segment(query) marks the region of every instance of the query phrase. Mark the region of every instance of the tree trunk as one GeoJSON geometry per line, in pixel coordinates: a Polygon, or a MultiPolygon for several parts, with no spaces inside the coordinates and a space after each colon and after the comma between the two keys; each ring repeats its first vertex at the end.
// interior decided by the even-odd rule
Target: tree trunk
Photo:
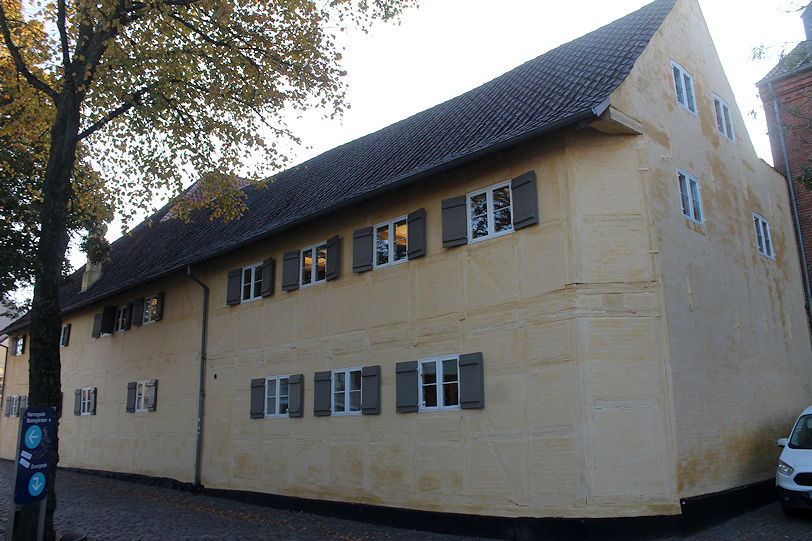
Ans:
{"type": "MultiPolygon", "coordinates": [[[[62,268],[68,241],[66,222],[68,204],[72,191],[71,181],[78,141],[81,97],[64,89],[56,106],[56,116],[51,131],[50,153],[45,175],[40,235],[33,301],[31,310],[29,372],[29,407],[56,407],[57,433],[54,438],[54,452],[51,460],[48,484],[46,524],[44,540],[54,541],[53,513],[56,507],[55,478],[58,461],[58,426],[62,411],[61,368],[59,344],[61,328],[61,311],[59,295],[62,268]]],[[[39,504],[25,504],[15,524],[14,539],[35,541],[39,504]]]]}

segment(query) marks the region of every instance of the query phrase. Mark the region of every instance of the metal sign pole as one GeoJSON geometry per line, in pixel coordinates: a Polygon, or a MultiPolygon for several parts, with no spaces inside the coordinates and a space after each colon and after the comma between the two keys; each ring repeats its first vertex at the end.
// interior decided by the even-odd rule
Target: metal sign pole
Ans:
{"type": "Polygon", "coordinates": [[[47,497],[39,501],[40,505],[38,521],[37,537],[37,541],[43,541],[44,537],[44,532],[46,515],[47,501],[47,497]]]}
{"type": "MultiPolygon", "coordinates": [[[[10,497],[9,514],[7,522],[6,537],[6,541],[12,541],[13,537],[14,525],[16,513],[16,505],[14,498],[16,487],[16,482],[12,482],[11,494],[10,497]]],[[[22,440],[22,429],[23,423],[21,418],[18,423],[18,431],[17,444],[14,459],[14,471],[12,479],[16,481],[18,472],[21,440],[22,440]]]]}

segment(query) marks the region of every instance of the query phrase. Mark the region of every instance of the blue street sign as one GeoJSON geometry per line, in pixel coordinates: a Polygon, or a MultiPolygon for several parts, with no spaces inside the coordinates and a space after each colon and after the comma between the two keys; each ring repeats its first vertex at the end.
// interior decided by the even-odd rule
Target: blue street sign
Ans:
{"type": "Polygon", "coordinates": [[[48,408],[28,408],[21,417],[22,425],[20,431],[19,453],[17,457],[17,475],[15,484],[14,503],[21,504],[39,501],[46,497],[50,461],[52,456],[56,425],[56,413],[54,407],[48,408]]]}

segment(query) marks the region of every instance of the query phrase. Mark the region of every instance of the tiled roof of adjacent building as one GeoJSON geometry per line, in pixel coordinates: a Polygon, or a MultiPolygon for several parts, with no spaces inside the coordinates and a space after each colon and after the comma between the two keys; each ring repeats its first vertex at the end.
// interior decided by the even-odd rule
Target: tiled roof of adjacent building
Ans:
{"type": "Polygon", "coordinates": [[[808,40],[800,43],[789,53],[783,57],[778,63],[762,80],[757,83],[758,87],[772,81],[776,81],[812,68],[812,40],[808,40]]]}
{"type": "MultiPolygon", "coordinates": [[[[189,224],[177,219],[160,221],[170,208],[166,207],[113,244],[109,262],[104,263],[101,278],[85,292],[80,291],[81,269],[60,292],[63,314],[110,296],[279,233],[352,204],[367,200],[381,193],[547,132],[596,117],[607,107],[610,94],[625,80],[638,58],[673,7],[677,0],[657,0],[641,9],[566,44],[560,46],[468,92],[373,133],[333,149],[281,173],[265,188],[245,187],[247,210],[241,219],[225,223],[198,212],[189,224]]],[[[24,327],[24,317],[10,328],[24,327]]]]}

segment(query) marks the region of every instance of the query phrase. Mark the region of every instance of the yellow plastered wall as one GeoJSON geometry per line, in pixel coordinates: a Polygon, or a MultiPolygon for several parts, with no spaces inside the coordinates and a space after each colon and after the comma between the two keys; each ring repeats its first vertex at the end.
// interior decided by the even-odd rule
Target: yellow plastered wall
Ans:
{"type": "MultiPolygon", "coordinates": [[[[28,396],[28,362],[30,347],[30,337],[27,332],[18,331],[9,334],[11,339],[24,335],[26,341],[23,355],[13,355],[9,349],[6,357],[6,351],[1,349],[6,363],[4,375],[4,388],[2,408],[0,408],[0,457],[7,458],[13,457],[16,449],[19,427],[19,417],[5,417],[7,399],[12,396],[28,396]]],[[[10,348],[13,340],[9,339],[5,345],[10,348]]]]}

